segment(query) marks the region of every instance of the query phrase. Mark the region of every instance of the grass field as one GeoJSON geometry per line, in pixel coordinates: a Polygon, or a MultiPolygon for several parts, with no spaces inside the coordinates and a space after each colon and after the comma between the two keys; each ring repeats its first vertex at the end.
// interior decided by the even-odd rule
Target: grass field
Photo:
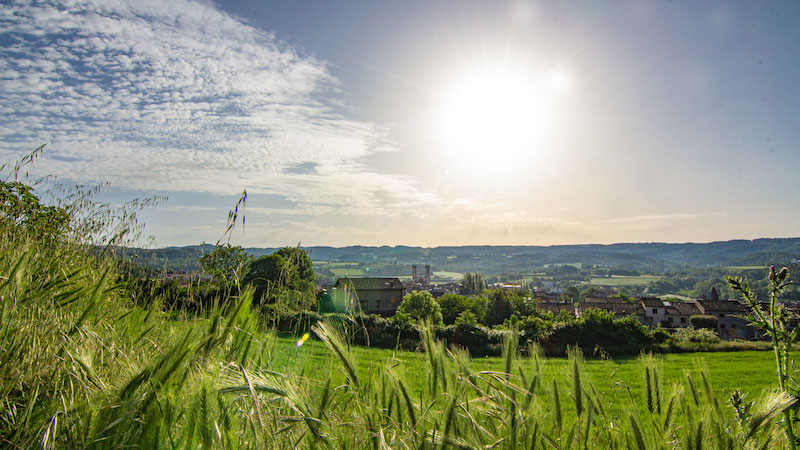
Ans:
{"type": "Polygon", "coordinates": [[[643,275],[639,276],[623,276],[601,277],[591,278],[590,284],[602,286],[644,286],[660,279],[662,277],[651,275],[643,275]]]}
{"type": "Polygon", "coordinates": [[[357,267],[339,267],[335,268],[330,268],[331,272],[337,277],[363,277],[365,273],[363,270],[357,267]]]}
{"type": "MultiPolygon", "coordinates": [[[[707,370],[712,386],[721,399],[726,399],[731,392],[738,389],[752,398],[757,398],[764,390],[776,387],[774,353],[767,351],[691,353],[655,355],[656,360],[662,365],[664,386],[683,383],[687,371],[697,376],[702,367],[707,370]]],[[[585,373],[588,380],[592,382],[611,413],[619,418],[639,403],[644,393],[643,386],[642,363],[638,357],[623,357],[608,359],[587,357],[584,362],[585,373]]],[[[295,345],[297,338],[288,336],[281,336],[276,339],[273,349],[273,357],[270,361],[270,369],[285,373],[292,373],[320,381],[338,371],[340,366],[321,342],[312,340],[298,349],[295,345]]],[[[413,375],[425,372],[426,355],[421,352],[352,347],[354,358],[358,363],[358,370],[362,377],[371,378],[391,364],[410,381],[415,379],[419,382],[412,389],[418,394],[425,390],[427,380],[413,375]]],[[[570,364],[567,358],[546,358],[543,382],[546,386],[553,378],[566,381],[570,378],[570,364]]],[[[470,365],[474,371],[503,372],[505,363],[502,357],[473,358],[470,365]]]]}
{"type": "Polygon", "coordinates": [[[734,266],[722,267],[722,269],[733,271],[755,270],[764,270],[768,269],[768,266],[752,265],[748,266],[734,266]]]}
{"type": "Polygon", "coordinates": [[[432,278],[439,280],[454,281],[461,281],[463,278],[463,273],[454,272],[446,271],[434,271],[432,274],[432,278]]]}

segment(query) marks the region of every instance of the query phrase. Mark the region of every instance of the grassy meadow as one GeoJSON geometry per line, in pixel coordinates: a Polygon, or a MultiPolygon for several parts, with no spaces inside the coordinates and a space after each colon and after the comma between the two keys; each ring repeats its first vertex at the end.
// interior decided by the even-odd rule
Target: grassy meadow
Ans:
{"type": "MultiPolygon", "coordinates": [[[[654,355],[655,360],[662,368],[663,381],[666,385],[679,384],[683,381],[687,372],[697,376],[705,370],[715,390],[721,395],[726,395],[737,389],[751,397],[758,397],[764,390],[773,389],[778,385],[774,373],[774,354],[764,351],[673,353],[654,355]]],[[[636,406],[636,398],[644,395],[642,383],[642,357],[611,357],[585,357],[583,364],[586,378],[592,382],[602,398],[610,399],[606,407],[619,418],[624,418],[625,411],[636,406]]],[[[296,348],[297,337],[283,334],[273,341],[271,367],[284,373],[295,373],[320,381],[329,376],[336,376],[340,366],[321,341],[311,340],[296,348]]],[[[370,377],[387,365],[397,365],[395,369],[411,379],[415,374],[424,373],[426,361],[423,351],[414,352],[360,347],[352,347],[353,359],[358,362],[358,372],[364,377],[370,377]]],[[[562,358],[547,358],[542,371],[544,381],[569,379],[570,360],[566,356],[562,358]]],[[[503,371],[505,362],[503,358],[497,357],[472,358],[469,365],[473,371],[503,371]]],[[[412,383],[414,392],[418,394],[424,389],[424,383],[412,383]]]]}

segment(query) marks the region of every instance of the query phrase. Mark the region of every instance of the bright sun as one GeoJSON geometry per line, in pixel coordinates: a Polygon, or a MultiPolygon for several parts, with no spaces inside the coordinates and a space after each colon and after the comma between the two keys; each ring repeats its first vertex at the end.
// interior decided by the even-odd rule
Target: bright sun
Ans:
{"type": "Polygon", "coordinates": [[[475,72],[464,78],[447,91],[439,113],[438,128],[442,143],[454,157],[468,158],[473,165],[483,169],[493,166],[513,164],[520,159],[525,159],[542,141],[548,130],[551,119],[551,103],[553,95],[568,88],[569,80],[563,72],[552,72],[548,78],[535,77],[526,72],[507,69],[492,68],[475,72]]]}

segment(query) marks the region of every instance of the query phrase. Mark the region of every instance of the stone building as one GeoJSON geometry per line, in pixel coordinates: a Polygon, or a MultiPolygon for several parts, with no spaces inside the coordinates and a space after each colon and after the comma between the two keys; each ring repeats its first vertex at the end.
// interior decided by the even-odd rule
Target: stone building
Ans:
{"type": "Polygon", "coordinates": [[[748,339],[755,336],[754,330],[748,326],[747,314],[747,310],[745,305],[736,301],[695,300],[695,302],[703,315],[712,315],[718,319],[718,334],[724,339],[730,339],[734,338],[743,339],[748,339]]]}
{"type": "Polygon", "coordinates": [[[683,328],[691,325],[690,317],[694,315],[701,315],[702,313],[698,306],[693,302],[679,302],[666,302],[666,320],[669,328],[683,328]]]}
{"type": "Polygon", "coordinates": [[[644,309],[645,320],[645,324],[652,327],[656,327],[660,323],[665,320],[666,306],[660,298],[656,297],[641,297],[639,301],[644,309]]]}
{"type": "Polygon", "coordinates": [[[333,288],[332,295],[343,297],[345,304],[355,307],[356,303],[365,314],[378,314],[385,317],[393,316],[402,301],[406,291],[405,287],[401,281],[396,278],[339,278],[333,288]]]}

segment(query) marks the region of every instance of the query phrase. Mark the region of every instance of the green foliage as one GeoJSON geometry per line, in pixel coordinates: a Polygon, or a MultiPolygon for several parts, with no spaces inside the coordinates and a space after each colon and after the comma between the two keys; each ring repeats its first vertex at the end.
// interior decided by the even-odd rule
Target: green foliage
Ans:
{"type": "MultiPolygon", "coordinates": [[[[789,279],[789,267],[784,267],[778,272],[774,266],[769,266],[767,278],[769,282],[769,301],[766,312],[762,308],[762,304],[751,290],[746,280],[739,278],[726,277],[727,282],[733,290],[740,293],[748,307],[748,313],[751,325],[764,330],[771,339],[776,361],[778,379],[780,391],[785,394],[796,396],[800,389],[800,383],[793,377],[794,365],[791,353],[800,335],[800,327],[796,325],[791,326],[792,313],[787,310],[779,301],[783,291],[793,283],[789,279]]],[[[783,408],[784,420],[784,429],[791,448],[798,448],[796,426],[796,408],[783,408]]]]}
{"type": "Polygon", "coordinates": [[[260,298],[262,303],[274,303],[282,301],[282,307],[297,310],[302,310],[312,308],[316,301],[313,265],[307,252],[301,248],[285,247],[273,253],[254,259],[249,263],[243,280],[245,284],[252,284],[256,289],[256,298],[260,298]]]}
{"type": "Polygon", "coordinates": [[[671,338],[674,342],[681,343],[720,343],[720,338],[714,330],[706,328],[685,327],[685,328],[677,328],[671,338]]]}
{"type": "Polygon", "coordinates": [[[464,325],[477,325],[477,318],[475,314],[471,311],[462,311],[455,320],[454,323],[455,326],[464,325]]]}
{"type": "Polygon", "coordinates": [[[463,275],[461,293],[465,295],[480,295],[487,286],[482,274],[478,273],[472,273],[468,272],[463,275]]]}
{"type": "Polygon", "coordinates": [[[466,298],[456,294],[446,294],[440,297],[435,300],[439,303],[442,314],[443,323],[447,325],[453,324],[458,316],[467,310],[466,298]]]}
{"type": "Polygon", "coordinates": [[[277,294],[288,285],[289,271],[287,262],[280,254],[274,253],[269,255],[265,255],[255,259],[249,263],[244,280],[245,284],[252,284],[257,290],[257,295],[264,295],[268,293],[273,293],[277,294]]]}
{"type": "Polygon", "coordinates": [[[529,316],[522,319],[518,325],[524,340],[533,342],[537,342],[546,338],[547,338],[552,331],[553,327],[553,322],[534,316],[529,316]]]}
{"type": "Polygon", "coordinates": [[[313,264],[307,251],[298,247],[284,247],[274,252],[284,258],[288,265],[289,271],[287,278],[288,287],[294,290],[304,292],[313,291],[314,287],[315,275],[313,268],[313,264]]]}
{"type": "Polygon", "coordinates": [[[447,325],[455,323],[458,316],[467,311],[471,312],[475,318],[481,320],[486,316],[487,298],[475,296],[470,297],[454,294],[446,294],[436,299],[440,306],[442,313],[443,323],[447,325]]]}
{"type": "Polygon", "coordinates": [[[417,323],[426,322],[437,324],[442,324],[442,312],[438,302],[432,296],[428,291],[414,291],[405,295],[403,300],[398,308],[397,313],[401,313],[406,315],[412,320],[417,323]]]}
{"type": "Polygon", "coordinates": [[[213,281],[227,285],[234,284],[238,284],[241,278],[243,270],[251,258],[246,254],[241,246],[232,246],[229,244],[215,246],[213,250],[200,258],[200,264],[202,271],[209,275],[213,281]]]}
{"type": "Polygon", "coordinates": [[[564,293],[568,300],[568,301],[573,303],[580,302],[583,298],[579,289],[574,285],[570,285],[565,289],[564,293]]]}
{"type": "Polygon", "coordinates": [[[1,213],[0,220],[7,221],[10,225],[36,234],[43,237],[50,238],[56,237],[65,231],[69,220],[69,214],[64,208],[44,205],[34,192],[34,188],[19,181],[0,181],[0,209],[1,213]]]}
{"type": "Polygon", "coordinates": [[[655,328],[652,332],[653,336],[654,343],[663,343],[670,339],[670,334],[663,328],[659,324],[659,326],[655,328]]]}
{"type": "Polygon", "coordinates": [[[488,292],[486,315],[485,318],[484,323],[491,326],[502,324],[513,314],[513,300],[515,295],[512,291],[503,289],[495,289],[488,292]]]}
{"type": "Polygon", "coordinates": [[[590,308],[584,311],[582,317],[575,321],[556,325],[543,344],[561,349],[576,345],[585,351],[592,352],[598,347],[611,354],[628,353],[649,348],[653,342],[652,332],[637,320],[634,316],[630,316],[615,320],[612,313],[606,310],[590,308]]]}
{"type": "Polygon", "coordinates": [[[718,325],[718,320],[715,316],[711,315],[692,315],[690,318],[690,322],[691,326],[697,329],[707,329],[716,332],[718,325]]]}

